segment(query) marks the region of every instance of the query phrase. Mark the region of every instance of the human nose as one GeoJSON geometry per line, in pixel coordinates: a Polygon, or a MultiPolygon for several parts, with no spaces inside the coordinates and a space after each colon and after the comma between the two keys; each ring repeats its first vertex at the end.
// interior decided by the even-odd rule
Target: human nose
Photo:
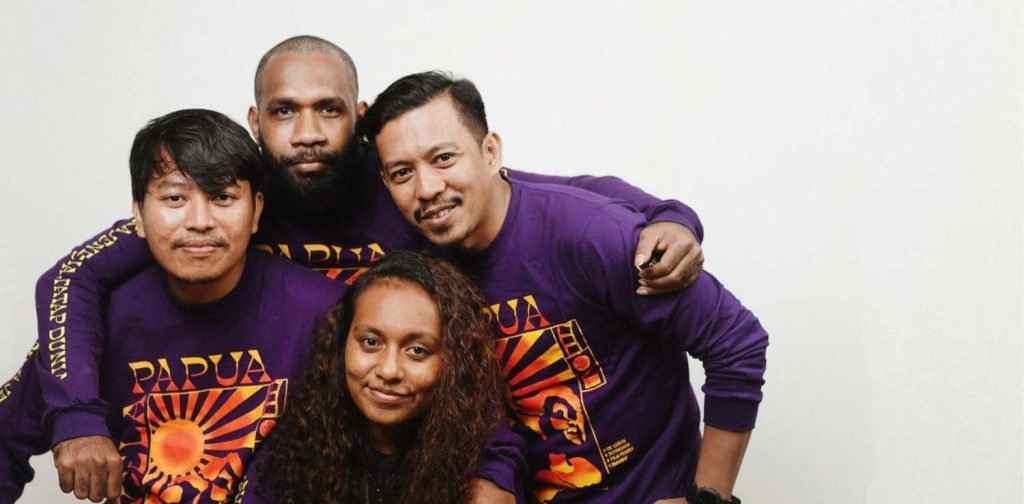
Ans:
{"type": "Polygon", "coordinates": [[[384,382],[393,382],[401,380],[404,374],[402,368],[401,357],[399,354],[399,349],[393,347],[383,352],[375,370],[376,375],[384,382]]]}
{"type": "Polygon", "coordinates": [[[434,168],[430,167],[420,169],[416,182],[417,197],[421,200],[426,201],[430,201],[436,198],[436,196],[443,192],[446,186],[444,179],[434,168]]]}
{"type": "Polygon", "coordinates": [[[307,112],[299,113],[293,132],[292,139],[292,145],[298,145],[311,146],[326,143],[326,137],[315,113],[307,112]]]}
{"type": "Polygon", "coordinates": [[[197,202],[189,206],[186,219],[186,226],[189,230],[193,230],[199,232],[205,232],[215,227],[215,222],[208,204],[201,202],[197,202]]]}

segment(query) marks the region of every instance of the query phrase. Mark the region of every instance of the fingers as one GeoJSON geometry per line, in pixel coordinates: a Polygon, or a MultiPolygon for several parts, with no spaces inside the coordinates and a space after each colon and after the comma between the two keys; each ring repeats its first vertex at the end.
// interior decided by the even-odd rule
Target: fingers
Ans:
{"type": "Polygon", "coordinates": [[[659,278],[640,278],[640,286],[636,292],[641,295],[653,295],[677,291],[690,286],[699,276],[702,270],[704,259],[702,251],[699,247],[694,247],[682,260],[678,262],[675,268],[659,278]]]}
{"type": "Polygon", "coordinates": [[[77,499],[87,499],[94,502],[101,502],[105,499],[116,499],[120,496],[123,476],[120,456],[110,439],[104,436],[89,436],[61,442],[54,449],[54,463],[57,470],[61,490],[66,493],[73,493],[77,499]]]}
{"type": "Polygon", "coordinates": [[[67,467],[63,467],[59,464],[55,463],[58,473],[59,485],[62,492],[69,493],[73,491],[75,487],[75,474],[72,468],[67,467]]]}
{"type": "Polygon", "coordinates": [[[123,474],[120,460],[118,460],[113,463],[108,462],[107,466],[106,499],[115,500],[120,497],[123,484],[123,474]]]}
{"type": "Polygon", "coordinates": [[[90,492],[90,476],[88,472],[84,471],[76,471],[75,476],[74,494],[77,499],[85,499],[89,498],[90,492]]]}
{"type": "Polygon", "coordinates": [[[650,226],[641,231],[638,242],[634,260],[635,267],[640,268],[654,257],[658,247],[660,239],[659,233],[650,230],[650,226]]]}
{"type": "Polygon", "coordinates": [[[656,279],[668,275],[678,268],[681,262],[685,260],[688,254],[692,249],[696,242],[681,242],[677,240],[673,242],[666,240],[662,240],[658,243],[664,244],[661,251],[661,256],[658,263],[648,268],[641,270],[640,277],[644,279],[656,279]]]}

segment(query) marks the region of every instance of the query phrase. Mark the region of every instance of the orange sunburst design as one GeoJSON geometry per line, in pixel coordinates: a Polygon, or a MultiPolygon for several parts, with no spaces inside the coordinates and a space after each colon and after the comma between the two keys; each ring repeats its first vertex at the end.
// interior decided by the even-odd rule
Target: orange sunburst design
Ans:
{"type": "Polygon", "coordinates": [[[126,494],[133,497],[133,502],[154,501],[175,502],[190,501],[200,496],[216,501],[229,494],[244,471],[244,463],[256,445],[272,428],[274,419],[283,412],[287,391],[287,378],[262,384],[181,392],[149,394],[133,406],[124,409],[125,417],[136,424],[137,440],[127,438],[120,444],[128,472],[126,480],[126,494]]]}
{"type": "Polygon", "coordinates": [[[347,285],[351,285],[364,273],[368,270],[368,266],[362,267],[332,268],[313,268],[317,271],[324,274],[328,279],[342,281],[347,285]]]}
{"type": "Polygon", "coordinates": [[[536,437],[538,446],[565,453],[539,451],[532,456],[546,458],[546,467],[535,473],[532,488],[535,496],[542,502],[549,502],[562,490],[575,489],[601,484],[607,469],[603,471],[595,463],[607,468],[597,437],[584,404],[583,393],[603,386],[606,382],[603,370],[593,354],[576,319],[564,323],[499,339],[496,348],[502,364],[502,372],[512,392],[518,423],[529,437],[536,437]]]}

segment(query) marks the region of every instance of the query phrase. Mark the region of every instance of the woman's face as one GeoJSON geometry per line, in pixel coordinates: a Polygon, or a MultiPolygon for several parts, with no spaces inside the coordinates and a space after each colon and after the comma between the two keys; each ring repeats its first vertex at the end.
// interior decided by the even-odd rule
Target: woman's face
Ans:
{"type": "Polygon", "coordinates": [[[383,279],[374,282],[361,293],[355,302],[354,314],[345,345],[345,362],[347,387],[356,405],[369,421],[375,448],[385,452],[393,451],[394,428],[420,416],[430,403],[435,384],[439,376],[442,359],[440,354],[441,320],[439,309],[430,295],[417,284],[401,280],[383,279]]]}

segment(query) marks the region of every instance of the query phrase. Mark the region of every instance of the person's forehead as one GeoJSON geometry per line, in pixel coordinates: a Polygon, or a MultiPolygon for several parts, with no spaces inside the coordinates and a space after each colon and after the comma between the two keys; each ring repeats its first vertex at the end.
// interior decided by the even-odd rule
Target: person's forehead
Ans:
{"type": "MultiPolygon", "coordinates": [[[[173,168],[164,172],[153,171],[147,184],[147,191],[154,191],[168,189],[204,192],[195,182],[192,178],[183,173],[179,168],[173,168]]],[[[224,189],[234,188],[245,190],[250,187],[248,180],[236,179],[234,184],[225,184],[224,189]]]]}
{"type": "Polygon", "coordinates": [[[297,52],[285,52],[273,56],[268,60],[261,77],[262,101],[277,98],[304,97],[317,94],[329,95],[340,94],[345,98],[354,98],[354,79],[349,68],[339,56],[330,53],[318,52],[305,53],[297,52]]]}
{"type": "Polygon", "coordinates": [[[472,137],[471,132],[463,123],[453,101],[446,93],[432,99],[423,105],[408,111],[385,124],[377,138],[400,145],[408,145],[414,139],[420,139],[432,142],[442,138],[453,141],[463,137],[472,137]]]}

